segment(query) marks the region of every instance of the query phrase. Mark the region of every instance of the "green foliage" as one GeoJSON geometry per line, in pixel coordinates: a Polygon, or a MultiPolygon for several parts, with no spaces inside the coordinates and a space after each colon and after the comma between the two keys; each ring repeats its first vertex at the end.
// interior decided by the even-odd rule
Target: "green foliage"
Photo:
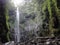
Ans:
{"type": "MultiPolygon", "coordinates": [[[[54,36],[54,32],[58,32],[55,30],[59,30],[59,28],[56,29],[52,27],[57,25],[54,24],[54,17],[56,19],[57,16],[57,22],[55,23],[59,22],[59,12],[57,6],[57,1],[55,0],[46,0],[42,5],[42,9],[43,17],[45,17],[43,20],[46,19],[46,14],[47,15],[45,10],[48,9],[48,14],[49,12],[48,16],[49,14],[49,20],[48,25],[49,23],[49,29],[47,30],[51,31],[49,33],[50,36],[54,36]]],[[[58,23],[58,25],[59,25],[59,24],[58,23]]]]}
{"type": "Polygon", "coordinates": [[[50,21],[49,19],[49,25],[50,35],[53,36],[53,27],[52,29],[53,22],[52,15],[51,4],[51,0],[47,0],[48,9],[50,17],[49,15],[49,17],[50,21]]]}

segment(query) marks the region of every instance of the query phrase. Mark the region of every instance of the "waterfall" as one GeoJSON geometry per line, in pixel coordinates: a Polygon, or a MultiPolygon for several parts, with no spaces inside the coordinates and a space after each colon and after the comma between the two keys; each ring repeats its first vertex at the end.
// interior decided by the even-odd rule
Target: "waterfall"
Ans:
{"type": "Polygon", "coordinates": [[[19,8],[17,6],[16,11],[16,16],[15,27],[15,41],[16,43],[20,42],[20,34],[19,23],[19,8]]]}

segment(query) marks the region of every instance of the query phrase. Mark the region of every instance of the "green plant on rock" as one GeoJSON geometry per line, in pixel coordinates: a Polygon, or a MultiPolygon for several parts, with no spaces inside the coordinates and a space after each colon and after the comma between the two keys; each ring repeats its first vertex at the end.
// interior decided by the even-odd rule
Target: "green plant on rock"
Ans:
{"type": "Polygon", "coordinates": [[[6,23],[8,31],[7,36],[8,41],[10,41],[9,36],[9,32],[10,34],[9,29],[10,31],[9,26],[9,21],[8,23],[9,18],[7,6],[5,7],[5,11],[6,23]]]}

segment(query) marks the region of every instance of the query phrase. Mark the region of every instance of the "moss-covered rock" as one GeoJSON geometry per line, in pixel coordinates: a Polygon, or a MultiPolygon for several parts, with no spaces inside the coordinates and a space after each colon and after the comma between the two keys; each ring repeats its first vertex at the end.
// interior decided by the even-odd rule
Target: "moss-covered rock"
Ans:
{"type": "Polygon", "coordinates": [[[7,28],[6,22],[5,11],[5,3],[4,5],[1,1],[0,4],[0,41],[4,43],[8,41],[7,35],[8,31],[8,26],[7,28]]]}

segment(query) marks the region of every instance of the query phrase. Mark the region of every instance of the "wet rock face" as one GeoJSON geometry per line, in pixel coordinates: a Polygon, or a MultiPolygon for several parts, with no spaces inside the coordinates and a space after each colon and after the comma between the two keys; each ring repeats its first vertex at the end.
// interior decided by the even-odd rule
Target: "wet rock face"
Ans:
{"type": "Polygon", "coordinates": [[[8,29],[6,23],[5,12],[5,4],[4,3],[0,1],[0,41],[4,43],[8,41],[7,39],[7,35],[8,29]]]}
{"type": "Polygon", "coordinates": [[[14,24],[16,19],[14,18],[16,18],[16,14],[15,9],[11,9],[10,11],[9,9],[9,15],[10,19],[9,17],[10,29],[10,40],[14,40],[14,33],[15,35],[14,30],[15,24],[14,24]]]}

